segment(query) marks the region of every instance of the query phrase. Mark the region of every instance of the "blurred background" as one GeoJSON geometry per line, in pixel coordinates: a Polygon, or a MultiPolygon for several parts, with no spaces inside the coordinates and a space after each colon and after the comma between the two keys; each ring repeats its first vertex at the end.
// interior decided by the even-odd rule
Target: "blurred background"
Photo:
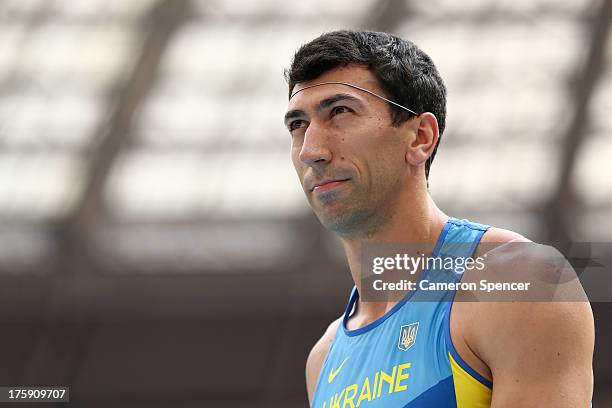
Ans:
{"type": "MultiPolygon", "coordinates": [[[[282,123],[288,97],[283,73],[297,47],[326,31],[343,28],[363,28],[392,32],[415,42],[434,59],[449,89],[447,128],[430,175],[431,194],[446,213],[514,230],[534,240],[612,241],[612,42],[610,38],[612,0],[351,0],[287,2],[280,0],[0,0],[0,341],[0,385],[71,385],[71,407],[307,407],[303,367],[310,348],[344,306],[352,284],[337,240],[322,228],[308,207],[289,160],[290,139],[282,123]]],[[[604,347],[612,342],[611,303],[593,304],[597,331],[595,407],[612,407],[612,354],[604,347]]]]}

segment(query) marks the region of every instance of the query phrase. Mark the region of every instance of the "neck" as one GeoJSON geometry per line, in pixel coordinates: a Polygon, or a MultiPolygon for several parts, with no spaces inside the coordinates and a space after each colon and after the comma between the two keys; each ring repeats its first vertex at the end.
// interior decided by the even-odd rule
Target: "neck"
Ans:
{"type": "MultiPolygon", "coordinates": [[[[435,205],[427,190],[410,192],[409,198],[400,201],[403,205],[395,211],[391,220],[375,232],[366,236],[352,237],[341,237],[352,277],[357,289],[361,294],[361,264],[362,248],[366,245],[376,243],[413,243],[434,245],[437,241],[443,228],[449,218],[435,205]]],[[[359,311],[358,326],[362,326],[380,317],[396,304],[398,300],[392,300],[377,302],[362,302],[361,296],[357,307],[359,311]]],[[[418,279],[419,275],[413,275],[413,279],[418,279]]]]}

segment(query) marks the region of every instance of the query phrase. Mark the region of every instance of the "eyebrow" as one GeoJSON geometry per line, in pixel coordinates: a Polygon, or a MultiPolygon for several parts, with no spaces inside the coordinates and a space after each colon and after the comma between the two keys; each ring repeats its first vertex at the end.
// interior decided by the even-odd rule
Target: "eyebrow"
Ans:
{"type": "MultiPolygon", "coordinates": [[[[344,100],[348,100],[356,103],[361,106],[363,105],[360,99],[352,95],[344,93],[339,93],[322,100],[318,103],[315,109],[319,112],[324,109],[339,101],[344,100]]],[[[306,115],[304,111],[299,109],[295,109],[289,111],[285,114],[284,121],[287,126],[288,119],[289,120],[297,117],[301,117],[306,115]]]]}

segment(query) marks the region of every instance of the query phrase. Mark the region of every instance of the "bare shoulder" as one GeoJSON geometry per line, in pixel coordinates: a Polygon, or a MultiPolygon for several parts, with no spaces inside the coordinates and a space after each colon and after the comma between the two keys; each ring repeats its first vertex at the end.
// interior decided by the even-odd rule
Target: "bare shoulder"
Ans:
{"type": "Polygon", "coordinates": [[[492,244],[502,244],[512,242],[532,242],[522,235],[516,232],[509,230],[501,228],[495,227],[490,227],[484,234],[480,242],[485,245],[480,245],[481,248],[477,248],[477,253],[474,255],[479,255],[479,251],[483,252],[491,248],[492,244]]]}
{"type": "MultiPolygon", "coordinates": [[[[523,334],[527,337],[537,337],[539,332],[550,337],[555,334],[555,329],[567,331],[569,325],[581,332],[592,332],[593,320],[590,305],[575,270],[563,254],[554,247],[533,242],[511,231],[494,229],[488,240],[484,241],[487,258],[484,269],[471,280],[484,279],[498,283],[514,283],[526,282],[530,285],[523,291],[501,289],[479,298],[485,301],[474,302],[473,307],[477,309],[477,327],[473,327],[475,334],[481,329],[490,331],[481,334],[480,338],[487,338],[486,344],[492,344],[489,335],[510,330],[513,336],[496,335],[503,341],[523,334]],[[486,242],[494,244],[486,246],[486,242]]],[[[564,334],[559,332],[559,338],[564,334]]],[[[518,343],[513,339],[513,345],[518,343]]]]}
{"type": "Polygon", "coordinates": [[[512,293],[505,291],[503,295],[493,292],[475,302],[473,297],[454,303],[451,324],[451,335],[460,355],[478,372],[495,383],[494,400],[510,406],[530,405],[537,396],[546,400],[556,401],[557,406],[587,406],[592,390],[592,361],[594,342],[594,325],[591,307],[573,268],[563,255],[553,247],[532,242],[519,234],[503,229],[491,228],[483,237],[475,256],[487,255],[487,268],[463,277],[469,281],[478,282],[482,279],[492,282],[531,282],[530,291],[512,293]],[[553,390],[563,389],[569,397],[559,402],[553,390]],[[516,393],[519,383],[524,391],[516,393]]]}
{"type": "Polygon", "coordinates": [[[312,402],[312,400],[317,382],[324,362],[326,358],[333,340],[342,320],[342,316],[330,324],[323,335],[315,344],[311,350],[307,359],[306,366],[306,382],[309,401],[312,402]]]}
{"type": "MultiPolygon", "coordinates": [[[[525,325],[525,313],[529,311],[529,319],[542,319],[549,318],[551,313],[558,313],[562,316],[567,313],[571,313],[577,319],[583,310],[590,310],[589,303],[575,271],[565,256],[554,247],[533,242],[515,232],[498,228],[490,228],[483,236],[476,255],[485,256],[484,269],[477,271],[467,271],[463,281],[476,282],[483,280],[498,283],[512,283],[529,282],[525,290],[506,289],[494,290],[486,295],[480,292],[474,302],[469,302],[470,315],[478,320],[470,330],[478,333],[478,327],[485,327],[489,325],[509,327],[514,323],[518,326],[512,330],[521,330],[525,325]]],[[[582,314],[587,324],[591,313],[582,314]]],[[[535,330],[530,326],[529,331],[535,330]]]]}

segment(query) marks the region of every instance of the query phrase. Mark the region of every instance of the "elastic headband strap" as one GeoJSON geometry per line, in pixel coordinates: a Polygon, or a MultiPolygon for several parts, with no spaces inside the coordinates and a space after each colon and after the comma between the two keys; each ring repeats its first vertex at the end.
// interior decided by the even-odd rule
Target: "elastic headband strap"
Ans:
{"type": "Polygon", "coordinates": [[[412,110],[402,105],[388,99],[371,91],[366,89],[349,83],[334,81],[329,81],[307,86],[296,91],[289,97],[289,101],[298,93],[306,89],[312,88],[317,86],[329,84],[339,84],[344,85],[363,91],[381,99],[387,102],[405,110],[417,116],[420,115],[412,110]]]}

